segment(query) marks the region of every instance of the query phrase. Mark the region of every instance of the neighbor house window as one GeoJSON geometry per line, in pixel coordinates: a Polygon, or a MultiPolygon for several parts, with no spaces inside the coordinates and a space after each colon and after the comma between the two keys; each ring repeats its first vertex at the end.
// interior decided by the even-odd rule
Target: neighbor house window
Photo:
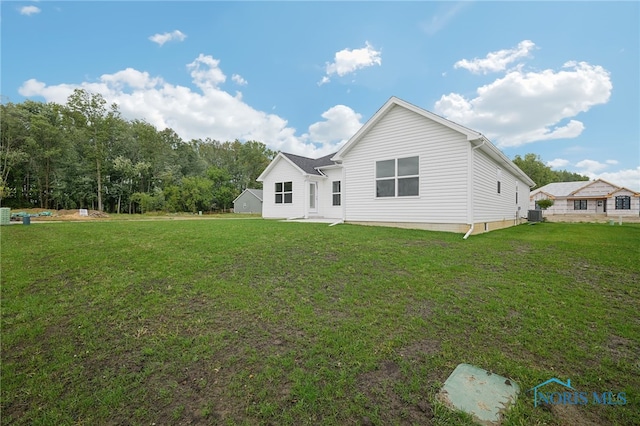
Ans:
{"type": "Polygon", "coordinates": [[[496,172],[497,188],[497,193],[500,194],[501,192],[501,169],[499,168],[498,167],[496,172]]]}
{"type": "Polygon", "coordinates": [[[386,160],[376,162],[376,197],[386,197],[419,196],[419,156],[386,160]]]}
{"type": "Polygon", "coordinates": [[[335,206],[340,206],[341,204],[341,181],[333,181],[332,184],[332,205],[335,206]]]}
{"type": "Polygon", "coordinates": [[[587,210],[587,200],[574,200],[574,210],[587,210]]]}
{"type": "Polygon", "coordinates": [[[288,204],[292,203],[292,182],[276,182],[275,185],[275,203],[278,204],[286,203],[288,204]]]}
{"type": "Polygon", "coordinates": [[[615,209],[618,210],[626,210],[631,209],[631,204],[630,206],[631,197],[629,196],[616,196],[615,201],[615,209]]]}

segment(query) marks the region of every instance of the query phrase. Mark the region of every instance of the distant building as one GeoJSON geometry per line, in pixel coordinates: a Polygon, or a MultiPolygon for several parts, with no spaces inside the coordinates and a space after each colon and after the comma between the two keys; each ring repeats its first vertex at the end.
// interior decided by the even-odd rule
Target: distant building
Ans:
{"type": "Polygon", "coordinates": [[[561,182],[551,183],[532,191],[530,196],[531,204],[535,203],[538,209],[537,202],[544,199],[554,200],[554,205],[544,211],[548,214],[600,214],[604,216],[640,216],[640,193],[613,184],[600,179],[592,181],[561,182]]]}
{"type": "Polygon", "coordinates": [[[263,194],[263,190],[259,189],[251,189],[247,188],[233,201],[234,207],[234,213],[251,213],[262,214],[263,194]]]}

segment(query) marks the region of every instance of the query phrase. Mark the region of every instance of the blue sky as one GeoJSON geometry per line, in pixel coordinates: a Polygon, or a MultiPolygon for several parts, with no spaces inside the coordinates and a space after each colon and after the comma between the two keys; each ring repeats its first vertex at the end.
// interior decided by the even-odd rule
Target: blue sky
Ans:
{"type": "Polygon", "coordinates": [[[128,2],[1,2],[1,92],[3,101],[21,102],[26,99],[64,103],[75,87],[101,93],[109,103],[117,103],[124,117],[144,119],[158,128],[172,127],[183,139],[260,140],[270,148],[315,157],[335,151],[393,95],[487,135],[509,158],[531,152],[540,155],[547,164],[640,190],[640,3],[636,2],[185,2],[154,1],[128,2]]]}

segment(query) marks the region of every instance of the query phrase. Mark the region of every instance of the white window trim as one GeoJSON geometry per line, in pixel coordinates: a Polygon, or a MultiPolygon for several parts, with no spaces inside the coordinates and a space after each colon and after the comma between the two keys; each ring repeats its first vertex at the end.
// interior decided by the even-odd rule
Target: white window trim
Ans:
{"type": "Polygon", "coordinates": [[[279,182],[274,182],[274,205],[293,204],[293,181],[277,181],[279,182]],[[291,184],[291,191],[285,191],[285,183],[287,183],[290,182],[291,184]],[[276,202],[275,198],[278,194],[282,195],[282,202],[280,203],[276,202]],[[279,192],[275,190],[275,186],[280,183],[282,186],[282,191],[279,192]],[[286,202],[285,199],[285,195],[287,194],[291,194],[291,202],[286,202]]]}
{"type": "Polygon", "coordinates": [[[374,199],[379,200],[392,199],[394,200],[399,198],[404,199],[420,199],[420,156],[416,155],[411,156],[397,157],[374,160],[373,164],[374,176],[374,199]],[[414,195],[402,196],[398,195],[398,180],[405,178],[418,178],[418,195],[414,195]],[[408,175],[398,176],[398,160],[402,159],[413,158],[418,158],[418,174],[414,175],[408,175]],[[390,180],[394,178],[394,196],[379,197],[377,194],[377,182],[380,180],[390,180]],[[394,160],[394,176],[379,178],[377,176],[377,163],[379,162],[393,160],[394,160]]]}
{"type": "Polygon", "coordinates": [[[340,180],[335,180],[331,181],[331,206],[334,207],[338,207],[342,205],[342,181],[340,180]],[[333,200],[335,195],[339,195],[340,197],[340,202],[339,204],[335,204],[333,200]],[[340,191],[336,192],[334,192],[334,182],[338,182],[340,191]]]}

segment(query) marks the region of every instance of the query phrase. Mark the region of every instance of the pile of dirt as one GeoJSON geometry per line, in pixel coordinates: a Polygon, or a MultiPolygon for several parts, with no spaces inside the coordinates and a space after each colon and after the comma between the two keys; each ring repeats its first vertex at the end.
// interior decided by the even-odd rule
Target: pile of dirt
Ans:
{"type": "Polygon", "coordinates": [[[81,215],[80,210],[75,209],[73,210],[58,210],[55,215],[56,215],[58,219],[65,219],[65,218],[74,220],[78,219],[79,220],[87,220],[105,218],[109,218],[109,214],[95,210],[87,210],[87,216],[81,215]]]}
{"type": "MultiPolygon", "coordinates": [[[[109,214],[95,210],[87,210],[87,216],[81,215],[79,209],[58,210],[34,208],[32,209],[11,209],[12,214],[20,212],[28,214],[31,216],[31,221],[64,221],[87,220],[105,219],[109,218],[109,214]]],[[[20,218],[15,218],[15,220],[23,220],[20,218]]]]}

